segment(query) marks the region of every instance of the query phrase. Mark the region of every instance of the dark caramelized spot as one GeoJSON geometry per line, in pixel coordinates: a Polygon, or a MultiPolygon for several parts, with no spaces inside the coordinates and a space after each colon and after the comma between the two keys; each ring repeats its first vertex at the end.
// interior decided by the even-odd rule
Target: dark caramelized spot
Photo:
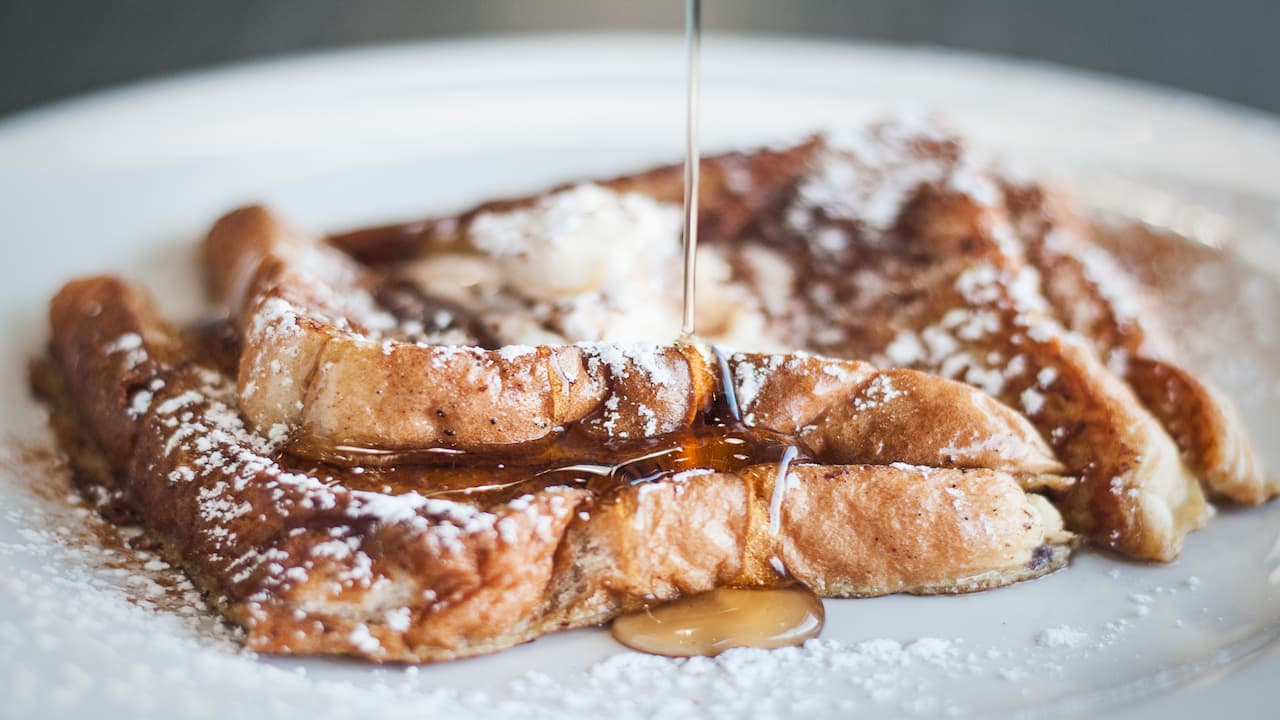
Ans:
{"type": "Polygon", "coordinates": [[[330,236],[328,242],[367,264],[375,265],[407,260],[413,257],[420,251],[424,235],[431,229],[429,223],[413,222],[409,223],[386,225],[366,228],[330,236]]]}
{"type": "Polygon", "coordinates": [[[240,336],[232,324],[223,319],[200,322],[184,332],[186,336],[200,351],[199,356],[223,374],[233,377],[237,376],[241,346],[240,336]]]}
{"type": "Polygon", "coordinates": [[[1041,544],[1034,549],[1030,563],[1030,569],[1038,571],[1045,567],[1051,559],[1053,554],[1053,547],[1047,544],[1041,544]]]}
{"type": "Polygon", "coordinates": [[[426,336],[456,330],[462,332],[478,346],[488,349],[495,349],[503,343],[489,331],[476,315],[452,302],[429,295],[411,281],[393,276],[388,276],[373,289],[374,297],[385,309],[402,322],[410,321],[420,323],[426,336]]]}

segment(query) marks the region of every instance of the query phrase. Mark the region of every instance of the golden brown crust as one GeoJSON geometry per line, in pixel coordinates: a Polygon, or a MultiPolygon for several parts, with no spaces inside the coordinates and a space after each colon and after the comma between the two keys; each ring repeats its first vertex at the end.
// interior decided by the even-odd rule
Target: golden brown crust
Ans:
{"type": "MultiPolygon", "coordinates": [[[[731,271],[745,277],[774,262],[774,303],[760,303],[782,334],[801,345],[845,358],[874,357],[901,368],[883,370],[862,361],[804,354],[728,354],[698,344],[462,346],[427,337],[390,308],[431,304],[414,297],[387,300],[399,264],[432,252],[476,253],[466,228],[478,215],[537,205],[539,197],[493,203],[452,218],[331,238],[330,246],[292,230],[260,207],[243,208],[218,222],[205,243],[211,285],[239,340],[238,369],[219,370],[161,320],[138,291],[109,277],[72,283],[53,302],[54,353],[62,380],[51,384],[62,426],[79,429],[86,448],[105,447],[114,492],[247,633],[250,646],[266,652],[351,654],[376,660],[438,661],[497,650],[554,630],[596,623],[647,604],[730,584],[769,586],[797,580],[829,596],[966,592],[1031,578],[1063,566],[1074,540],[1060,517],[1098,542],[1138,558],[1171,559],[1209,512],[1193,472],[1224,494],[1253,502],[1257,485],[1232,483],[1257,471],[1230,463],[1249,454],[1228,408],[1191,374],[1136,352],[1122,380],[1091,345],[1054,319],[1004,201],[952,138],[879,129],[866,147],[809,142],[792,149],[711,158],[704,167],[705,241],[724,250],[731,271]],[[716,397],[715,416],[750,437],[794,439],[806,447],[796,460],[643,474],[600,473],[622,442],[647,443],[674,431],[694,437],[716,397]],[[606,457],[552,470],[496,460],[562,442],[609,448],[606,457]],[[1185,463],[1154,412],[1187,454],[1185,463]]],[[[1143,324],[1124,324],[1095,291],[1071,326],[1120,344],[1153,336],[1143,324]]],[[[678,198],[678,172],[664,168],[602,184],[666,201],[678,198]]]]}
{"type": "Polygon", "coordinates": [[[1244,505],[1259,505],[1280,494],[1280,483],[1266,474],[1256,449],[1250,441],[1230,401],[1187,371],[1172,364],[1136,355],[1127,360],[1126,378],[1143,403],[1161,422],[1177,443],[1187,463],[1203,480],[1207,489],[1216,496],[1244,505]]]}
{"type": "Polygon", "coordinates": [[[797,435],[824,461],[843,464],[899,462],[931,467],[988,468],[1009,472],[1023,478],[1029,488],[1065,487],[1070,480],[1060,475],[1065,469],[1032,424],[1023,416],[968,385],[909,370],[880,370],[866,362],[802,355],[735,353],[728,360],[741,414],[747,424],[780,433],[797,435]]]}
{"type": "Polygon", "coordinates": [[[1125,384],[1108,369],[1095,352],[1048,314],[1034,269],[1028,266],[994,182],[971,164],[955,138],[875,128],[859,143],[820,150],[786,202],[760,217],[749,236],[798,255],[809,285],[798,290],[821,323],[809,332],[824,353],[933,372],[981,387],[1006,405],[1024,411],[1077,482],[1058,493],[1071,526],[1101,544],[1136,558],[1169,560],[1176,556],[1187,533],[1203,525],[1209,514],[1196,478],[1182,463],[1173,442],[1125,384]],[[890,194],[899,209],[892,217],[879,218],[881,194],[890,194]],[[886,152],[879,145],[895,145],[895,152],[886,152]]]}
{"type": "Polygon", "coordinates": [[[1046,541],[1041,513],[1012,479],[998,471],[935,469],[896,465],[887,467],[856,466],[836,467],[798,466],[789,473],[782,520],[781,561],[798,580],[824,595],[861,596],[940,590],[958,592],[994,578],[1016,579],[1041,569],[1028,561],[1046,541]]]}
{"type": "MultiPolygon", "coordinates": [[[[689,472],[596,495],[580,486],[546,486],[497,505],[427,498],[416,492],[393,495],[347,489],[322,469],[295,473],[279,466],[272,442],[245,429],[235,409],[235,385],[227,377],[164,349],[179,343],[150,311],[119,301],[134,291],[119,282],[105,280],[70,286],[60,297],[53,329],[63,351],[58,359],[64,375],[115,342],[92,328],[95,321],[140,331],[142,364],[165,385],[128,406],[140,408],[136,424],[127,426],[119,403],[88,409],[94,398],[60,398],[55,410],[131,428],[130,455],[116,471],[121,487],[151,533],[163,541],[200,584],[222,596],[219,604],[231,619],[245,626],[250,646],[263,652],[350,654],[377,660],[437,661],[497,650],[556,629],[601,622],[626,609],[739,580],[768,585],[780,579],[764,572],[775,556],[793,554],[804,579],[839,595],[969,589],[973,566],[988,563],[984,577],[1010,582],[1057,569],[1069,541],[1046,524],[1013,478],[1006,473],[877,466],[794,466],[779,500],[772,489],[777,467],[761,466],[738,473],[689,472]],[[866,528],[881,532],[915,513],[950,513],[949,528],[971,522],[994,528],[988,539],[900,566],[877,565],[872,556],[847,557],[838,574],[821,577],[812,570],[855,547],[872,547],[866,528]],[[852,506],[866,500],[858,522],[833,527],[830,538],[795,540],[820,493],[852,506]],[[95,294],[107,293],[99,316],[78,313],[95,294]],[[956,503],[982,508],[967,521],[956,503]]],[[[103,366],[95,383],[120,389],[134,376],[114,365],[103,366]]],[[[903,537],[903,547],[921,540],[903,537]]]]}
{"type": "Polygon", "coordinates": [[[1070,483],[1060,475],[1066,469],[1025,417],[967,385],[908,370],[880,370],[846,401],[832,407],[804,433],[813,448],[834,462],[878,462],[887,457],[912,464],[942,468],[987,468],[1023,475],[1031,487],[1066,487],[1070,483]]]}
{"type": "MultiPolygon", "coordinates": [[[[1077,216],[1066,199],[1030,184],[1004,187],[1030,259],[1045,276],[1045,295],[1064,324],[1087,338],[1129,384],[1148,410],[1158,419],[1179,446],[1184,459],[1211,494],[1237,503],[1257,505],[1280,493],[1280,483],[1267,475],[1230,401],[1180,365],[1173,345],[1162,326],[1159,310],[1143,290],[1098,243],[1096,237],[1102,231],[1077,216]]],[[[1143,232],[1132,225],[1124,231],[1130,234],[1143,232]]]]}
{"type": "Polygon", "coordinates": [[[84,328],[78,333],[54,334],[52,348],[54,356],[62,362],[68,389],[74,397],[83,398],[88,416],[85,420],[111,465],[118,467],[130,456],[139,413],[132,405],[133,391],[148,389],[148,384],[157,374],[157,363],[172,361],[180,351],[171,339],[172,332],[140,291],[119,279],[108,277],[94,277],[71,282],[50,303],[50,323],[57,328],[83,323],[84,328]],[[101,382],[108,377],[115,382],[101,382]]]}
{"type": "Polygon", "coordinates": [[[294,452],[318,459],[358,463],[393,462],[397,452],[439,447],[470,449],[526,443],[549,437],[566,424],[581,420],[614,398],[597,425],[608,425],[608,433],[621,437],[668,432],[685,425],[709,402],[712,385],[703,355],[674,346],[596,347],[591,345],[489,349],[425,344],[403,340],[386,327],[396,321],[377,307],[369,289],[378,279],[338,251],[300,236],[260,207],[237,210],[220,220],[206,240],[212,285],[235,317],[243,346],[238,377],[240,408],[256,430],[288,434],[294,452]]]}

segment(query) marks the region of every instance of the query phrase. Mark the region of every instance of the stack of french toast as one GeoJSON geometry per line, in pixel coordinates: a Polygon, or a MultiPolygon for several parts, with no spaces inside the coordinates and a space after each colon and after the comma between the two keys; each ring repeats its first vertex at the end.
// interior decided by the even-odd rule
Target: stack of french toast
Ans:
{"type": "Polygon", "coordinates": [[[301,233],[259,206],[238,209],[216,222],[201,255],[217,314],[195,327],[174,328],[138,286],[109,275],[73,281],[51,302],[52,352],[32,373],[86,496],[113,520],[136,522],[265,652],[346,654],[384,661],[436,661],[496,651],[555,630],[602,623],[624,612],[720,587],[801,584],[826,597],[975,592],[1061,569],[1081,540],[1129,558],[1168,562],[1213,513],[1209,500],[1256,505],[1277,494],[1228,401],[1180,363],[1157,302],[1094,240],[1095,226],[1059,194],[1033,182],[1009,179],[974,158],[959,139],[933,127],[888,123],[781,147],[712,157],[702,162],[697,338],[679,340],[681,168],[673,167],[486,204],[454,216],[325,236],[301,233]]]}

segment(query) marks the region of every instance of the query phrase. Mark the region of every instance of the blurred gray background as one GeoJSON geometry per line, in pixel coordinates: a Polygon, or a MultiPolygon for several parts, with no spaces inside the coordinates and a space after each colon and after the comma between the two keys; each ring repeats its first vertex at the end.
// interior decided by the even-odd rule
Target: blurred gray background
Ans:
{"type": "MultiPolygon", "coordinates": [[[[0,0],[0,115],[73,94],[164,73],[239,60],[336,47],[490,33],[576,32],[590,30],[681,31],[683,0],[365,0],[0,0]]],[[[1280,64],[1280,0],[704,0],[704,23],[709,31],[786,33],[946,46],[1052,61],[1176,86],[1280,113],[1280,82],[1274,75],[1280,64]]]]}

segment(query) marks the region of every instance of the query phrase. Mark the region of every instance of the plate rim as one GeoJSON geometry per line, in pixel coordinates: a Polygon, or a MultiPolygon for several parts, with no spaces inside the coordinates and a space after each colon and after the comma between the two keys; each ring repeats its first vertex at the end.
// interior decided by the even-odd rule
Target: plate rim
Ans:
{"type": "MultiPolygon", "coordinates": [[[[85,122],[95,114],[145,99],[161,98],[179,88],[188,91],[212,84],[233,83],[246,76],[283,75],[303,70],[314,71],[316,63],[394,63],[397,55],[444,55],[464,49],[473,51],[496,47],[563,47],[565,43],[629,43],[644,47],[679,44],[673,34],[643,33],[630,34],[574,33],[570,34],[490,35],[323,50],[233,62],[135,81],[49,102],[0,117],[0,142],[13,135],[56,122],[85,122]]],[[[1180,112],[1199,114],[1240,129],[1267,135],[1280,147],[1280,116],[1210,96],[1133,79],[1041,61],[1029,61],[976,52],[925,45],[905,45],[871,42],[845,42],[826,38],[812,39],[794,35],[710,34],[707,44],[725,42],[741,46],[752,45],[784,50],[799,48],[815,51],[866,52],[892,59],[910,58],[916,61],[960,61],[966,70],[976,67],[983,71],[1018,72],[1030,77],[1077,82],[1087,91],[1116,92],[1160,105],[1175,104],[1180,112]]],[[[1174,688],[1170,695],[1222,696],[1233,691],[1232,681],[1248,675],[1247,670],[1256,665],[1280,670],[1280,652],[1273,646],[1238,664],[1224,677],[1203,687],[1185,686],[1174,688]]],[[[1147,698],[1139,709],[1153,718],[1160,705],[1186,712],[1185,699],[1147,698]]],[[[1202,707],[1218,707],[1212,699],[1202,707]]]]}

